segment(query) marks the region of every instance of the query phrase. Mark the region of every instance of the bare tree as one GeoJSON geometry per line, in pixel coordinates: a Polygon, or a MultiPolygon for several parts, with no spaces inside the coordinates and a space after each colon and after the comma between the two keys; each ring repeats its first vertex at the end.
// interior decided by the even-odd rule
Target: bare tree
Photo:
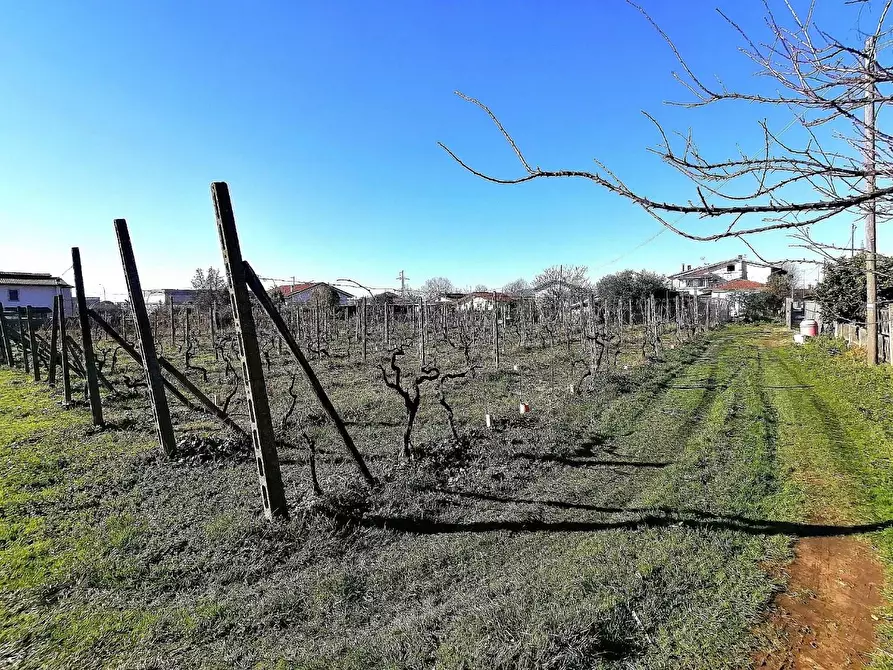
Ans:
{"type": "Polygon", "coordinates": [[[420,290],[423,295],[428,299],[432,299],[437,297],[442,294],[455,292],[455,286],[447,277],[433,277],[424,282],[420,290]]]}
{"type": "Polygon", "coordinates": [[[869,360],[876,361],[875,223],[878,216],[889,216],[893,191],[893,136],[876,128],[876,110],[891,99],[892,68],[880,55],[889,45],[885,23],[892,0],[877,2],[862,0],[851,2],[862,15],[877,8],[875,30],[852,39],[852,31],[843,31],[848,37],[838,38],[814,24],[814,1],[802,16],[786,1],[780,14],[765,4],[767,36],[761,40],[750,36],[720,10],[719,15],[744,43],[741,50],[774,85],[769,88],[751,91],[728,88],[724,83],[711,84],[692,70],[670,38],[644,10],[631,2],[667,43],[682,70],[674,75],[693,97],[677,104],[692,109],[731,101],[790,110],[801,138],[795,142],[782,137],[785,129],[772,128],[767,121],[760,121],[760,150],[749,154],[737,147],[726,157],[715,158],[702,152],[690,131],[674,144],[658,121],[647,113],[661,139],[651,151],[690,180],[694,191],[688,200],[672,202],[657,199],[633,187],[598,159],[597,170],[543,169],[528,159],[492,111],[481,102],[457,91],[458,96],[484,110],[502,134],[524,170],[520,177],[498,177],[483,173],[464,162],[442,142],[440,146],[463,167],[478,177],[500,184],[517,184],[543,178],[583,178],[640,206],[669,230],[688,239],[706,241],[737,237],[757,253],[748,237],[769,231],[786,230],[811,251],[821,254],[836,246],[815,242],[810,227],[842,215],[866,217],[867,324],[869,333],[869,360]],[[720,222],[713,232],[693,233],[679,223],[687,215],[720,222]],[[804,186],[816,195],[804,198],[804,186]],[[670,214],[679,214],[679,219],[667,220],[670,214]]]}
{"type": "Polygon", "coordinates": [[[525,278],[519,278],[505,284],[502,288],[503,292],[510,295],[517,295],[530,288],[530,284],[525,278]]]}

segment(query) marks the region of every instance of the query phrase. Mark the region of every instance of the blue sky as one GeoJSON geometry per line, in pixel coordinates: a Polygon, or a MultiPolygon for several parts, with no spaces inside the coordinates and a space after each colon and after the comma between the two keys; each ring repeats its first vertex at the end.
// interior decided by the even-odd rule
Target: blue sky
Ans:
{"type": "MultiPolygon", "coordinates": [[[[111,221],[119,216],[128,219],[145,287],[186,286],[196,266],[221,266],[209,190],[211,180],[229,181],[245,255],[264,276],[327,280],[348,276],[375,287],[392,286],[402,268],[415,284],[442,274],[461,286],[480,283],[496,286],[556,263],[588,264],[594,277],[629,266],[669,273],[688,263],[749,252],[739,241],[699,244],[665,233],[636,249],[660,230],[658,223],[633,206],[585,182],[555,181],[505,187],[484,183],[459,168],[435,143],[442,141],[479,168],[505,176],[518,176],[520,166],[485,115],[452,95],[456,88],[485,101],[500,117],[533,162],[545,168],[591,168],[593,156],[603,160],[636,187],[676,201],[694,196],[684,181],[646,149],[659,140],[641,110],[655,114],[670,130],[694,129],[701,145],[722,155],[758,140],[756,121],[773,111],[746,105],[690,111],[663,105],[687,95],[670,73],[678,67],[664,42],[635,10],[620,0],[557,3],[509,2],[391,2],[57,2],[8,4],[0,30],[0,122],[4,159],[0,165],[0,269],[61,272],[70,266],[70,246],[81,246],[88,291],[119,295],[124,285],[111,221]]],[[[752,64],[736,52],[737,37],[713,10],[719,4],[746,28],[759,31],[762,17],[758,3],[642,0],[699,73],[756,88],[752,64]]],[[[842,34],[855,34],[859,10],[840,6],[821,18],[842,34]]],[[[759,250],[777,258],[789,255],[783,235],[759,240],[759,250]]],[[[790,113],[773,113],[768,118],[776,130],[788,124],[790,113]]],[[[825,235],[843,242],[844,222],[825,235]]],[[[712,230],[716,224],[693,221],[690,230],[712,230]]],[[[887,249],[882,228],[878,246],[887,249]]]]}

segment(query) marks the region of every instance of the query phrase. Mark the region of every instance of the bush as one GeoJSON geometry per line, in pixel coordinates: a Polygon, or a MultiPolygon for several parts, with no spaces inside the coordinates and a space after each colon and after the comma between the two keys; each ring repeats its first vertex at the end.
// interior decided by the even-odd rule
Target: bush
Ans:
{"type": "MultiPolygon", "coordinates": [[[[864,322],[866,317],[865,305],[866,297],[865,254],[860,254],[853,257],[840,257],[836,262],[825,265],[823,279],[816,288],[816,296],[821,306],[823,318],[830,320],[838,319],[864,322]]],[[[877,284],[879,298],[893,298],[893,258],[877,254],[877,284]]]]}

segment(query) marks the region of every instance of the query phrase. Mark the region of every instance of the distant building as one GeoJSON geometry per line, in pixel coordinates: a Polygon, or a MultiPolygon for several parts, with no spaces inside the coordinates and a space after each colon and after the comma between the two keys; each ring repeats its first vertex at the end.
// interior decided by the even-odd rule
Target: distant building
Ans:
{"type": "Polygon", "coordinates": [[[493,310],[495,305],[510,305],[517,302],[517,298],[506,293],[487,291],[479,291],[467,294],[458,300],[457,305],[459,310],[481,310],[486,311],[493,310]]]}
{"type": "Polygon", "coordinates": [[[687,292],[693,295],[703,295],[711,292],[730,281],[741,280],[765,284],[772,275],[787,273],[782,267],[746,259],[742,254],[737,257],[721,262],[700,266],[693,269],[691,265],[683,266],[681,271],[668,277],[672,288],[680,292],[687,292]]]}
{"type": "Polygon", "coordinates": [[[59,277],[46,273],[10,272],[0,271],[0,303],[7,309],[30,306],[34,311],[48,313],[52,311],[54,298],[57,294],[63,296],[66,313],[72,313],[72,299],[71,292],[72,286],[59,277]]]}
{"type": "Polygon", "coordinates": [[[291,304],[307,304],[312,298],[313,290],[320,286],[327,286],[337,293],[339,300],[339,306],[346,307],[352,305],[356,299],[355,296],[341,289],[322,282],[308,282],[300,284],[293,284],[277,287],[285,302],[291,304]]]}
{"type": "Polygon", "coordinates": [[[711,298],[728,301],[729,305],[729,315],[734,318],[740,316],[743,312],[743,298],[745,294],[757,293],[765,290],[766,286],[765,284],[747,279],[736,279],[721,284],[715,287],[711,291],[711,298]]]}
{"type": "Polygon", "coordinates": [[[446,293],[441,293],[434,297],[428,299],[428,302],[432,304],[436,303],[456,305],[467,294],[459,292],[444,292],[446,293]]]}

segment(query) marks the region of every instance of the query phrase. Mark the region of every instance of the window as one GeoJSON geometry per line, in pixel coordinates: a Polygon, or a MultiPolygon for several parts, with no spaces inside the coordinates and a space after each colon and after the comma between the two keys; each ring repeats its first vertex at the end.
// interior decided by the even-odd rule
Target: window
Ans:
{"type": "Polygon", "coordinates": [[[9,302],[19,302],[19,289],[8,289],[8,298],[9,302]]]}
{"type": "Polygon", "coordinates": [[[735,264],[729,264],[726,269],[728,273],[729,272],[733,272],[735,269],[735,264]]]}

